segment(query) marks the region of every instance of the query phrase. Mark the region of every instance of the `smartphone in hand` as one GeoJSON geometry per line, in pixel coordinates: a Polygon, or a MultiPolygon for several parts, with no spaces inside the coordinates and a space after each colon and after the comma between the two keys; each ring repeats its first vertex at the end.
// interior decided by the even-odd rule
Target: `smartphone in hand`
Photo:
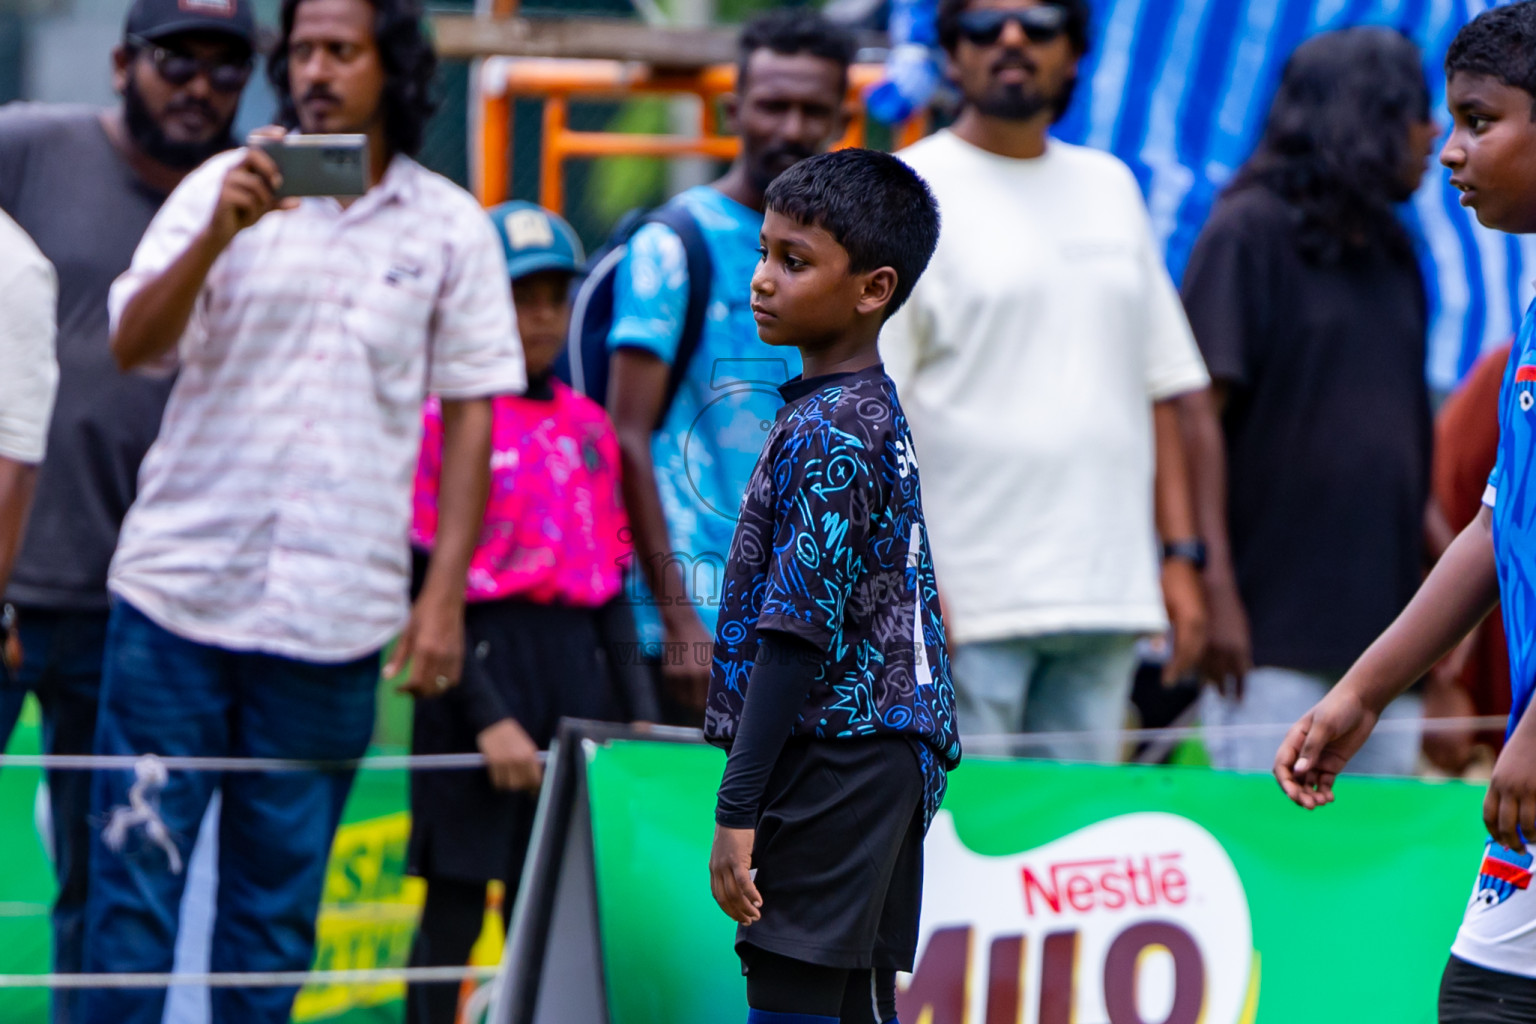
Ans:
{"type": "Polygon", "coordinates": [[[265,151],[277,165],[284,182],[276,198],[315,196],[353,197],[362,195],[367,189],[368,149],[367,137],[362,134],[307,134],[290,133],[281,137],[252,137],[250,144],[265,151]]]}

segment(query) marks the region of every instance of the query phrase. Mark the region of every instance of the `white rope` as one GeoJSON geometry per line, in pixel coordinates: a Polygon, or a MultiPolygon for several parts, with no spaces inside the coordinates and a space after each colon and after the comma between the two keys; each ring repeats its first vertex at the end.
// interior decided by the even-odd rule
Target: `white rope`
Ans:
{"type": "MultiPolygon", "coordinates": [[[[268,758],[135,755],[82,755],[0,754],[0,768],[38,768],[50,770],[133,770],[144,756],[157,756],[160,763],[169,771],[244,772],[468,769],[485,767],[488,759],[481,753],[457,753],[424,755],[383,755],[351,760],[311,760],[268,758]]],[[[538,757],[541,762],[547,761],[547,753],[540,750],[538,757]]]]}
{"type": "MultiPolygon", "coordinates": [[[[1027,749],[1034,746],[1066,744],[1112,733],[1124,742],[1179,741],[1191,739],[1246,738],[1282,738],[1294,722],[1222,726],[1186,726],[1161,728],[1012,734],[962,735],[962,747],[967,751],[1007,749],[1027,749]]],[[[1505,715],[1455,718],[1396,718],[1379,720],[1372,733],[1409,732],[1432,734],[1445,732],[1503,730],[1509,721],[1505,715]]]]}
{"type": "Polygon", "coordinates": [[[493,977],[499,968],[495,966],[390,968],[317,971],[236,972],[216,973],[93,973],[0,974],[0,989],[14,988],[86,989],[105,988],[128,989],[154,989],[171,987],[262,988],[313,985],[364,985],[393,982],[417,983],[430,982],[456,982],[493,977]]]}
{"type": "MultiPolygon", "coordinates": [[[[251,772],[376,770],[403,771],[483,768],[487,760],[481,753],[419,755],[378,755],[360,759],[331,761],[266,758],[163,756],[157,758],[168,771],[251,772]]],[[[1144,729],[1096,730],[962,736],[962,745],[969,750],[1023,749],[1088,740],[1111,733],[1123,742],[1181,741],[1188,739],[1253,738],[1282,738],[1293,722],[1220,726],[1188,726],[1144,729]]],[[[134,770],[144,755],[82,755],[0,754],[0,768],[38,768],[52,770],[134,770]]],[[[1376,733],[1412,731],[1428,734],[1461,731],[1502,731],[1508,722],[1504,715],[1459,718],[1383,719],[1374,728],[1376,733]]],[[[669,739],[701,739],[700,730],[652,727],[652,734],[669,739]]],[[[547,761],[547,751],[538,753],[541,762],[547,761]]]]}

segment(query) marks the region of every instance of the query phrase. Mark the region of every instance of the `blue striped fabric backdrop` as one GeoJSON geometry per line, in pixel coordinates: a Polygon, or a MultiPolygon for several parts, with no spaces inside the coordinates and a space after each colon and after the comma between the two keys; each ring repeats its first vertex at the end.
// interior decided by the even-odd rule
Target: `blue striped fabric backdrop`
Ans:
{"type": "MultiPolygon", "coordinates": [[[[1285,58],[1301,40],[1320,31],[1363,24],[1394,26],[1422,47],[1438,119],[1445,125],[1443,58],[1452,36],[1467,20],[1495,3],[1490,0],[1095,0],[1094,47],[1084,66],[1074,107],[1056,129],[1062,139],[1112,151],[1130,165],[1141,184],[1176,281],[1215,197],[1256,144],[1285,58]]],[[[1536,239],[1509,237],[1480,227],[1447,183],[1448,173],[1436,163],[1407,212],[1419,241],[1432,308],[1427,375],[1432,387],[1445,391],[1456,383],[1483,349],[1511,337],[1532,294],[1531,274],[1536,273],[1536,239]]]]}

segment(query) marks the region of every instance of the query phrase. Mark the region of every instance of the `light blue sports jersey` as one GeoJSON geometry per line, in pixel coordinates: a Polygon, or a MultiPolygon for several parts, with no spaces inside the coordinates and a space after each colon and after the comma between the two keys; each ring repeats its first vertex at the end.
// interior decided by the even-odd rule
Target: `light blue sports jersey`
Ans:
{"type": "MultiPolygon", "coordinates": [[[[757,263],[762,215],[732,200],[710,186],[692,188],[673,198],[695,218],[710,250],[713,266],[710,299],[699,344],[689,363],[674,402],[651,443],[657,486],[675,552],[683,559],[689,594],[709,632],[715,629],[724,570],[741,499],[782,401],[776,387],[801,372],[799,352],[792,348],[773,348],[760,341],[750,307],[750,281],[757,263]]],[[[670,364],[676,354],[685,317],[689,288],[686,256],[681,239],[670,229],[652,222],[636,232],[616,276],[610,348],[635,347],[651,351],[670,364]]],[[[635,573],[636,615],[641,640],[652,645],[663,639],[656,605],[635,573]]]]}
{"type": "Polygon", "coordinates": [[[1492,507],[1493,539],[1510,666],[1512,707],[1506,735],[1511,734],[1528,704],[1536,684],[1536,463],[1532,463],[1536,452],[1536,301],[1526,311],[1506,369],[1499,405],[1500,434],[1497,459],[1483,501],[1492,507]]]}

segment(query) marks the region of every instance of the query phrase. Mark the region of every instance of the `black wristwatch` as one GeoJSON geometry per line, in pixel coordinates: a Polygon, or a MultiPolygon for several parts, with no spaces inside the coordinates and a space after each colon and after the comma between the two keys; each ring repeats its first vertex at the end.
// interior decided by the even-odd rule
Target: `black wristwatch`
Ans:
{"type": "Polygon", "coordinates": [[[1181,559],[1190,563],[1198,571],[1202,571],[1206,567],[1207,559],[1207,551],[1205,543],[1197,537],[1173,542],[1165,542],[1162,547],[1163,560],[1181,559]]]}

